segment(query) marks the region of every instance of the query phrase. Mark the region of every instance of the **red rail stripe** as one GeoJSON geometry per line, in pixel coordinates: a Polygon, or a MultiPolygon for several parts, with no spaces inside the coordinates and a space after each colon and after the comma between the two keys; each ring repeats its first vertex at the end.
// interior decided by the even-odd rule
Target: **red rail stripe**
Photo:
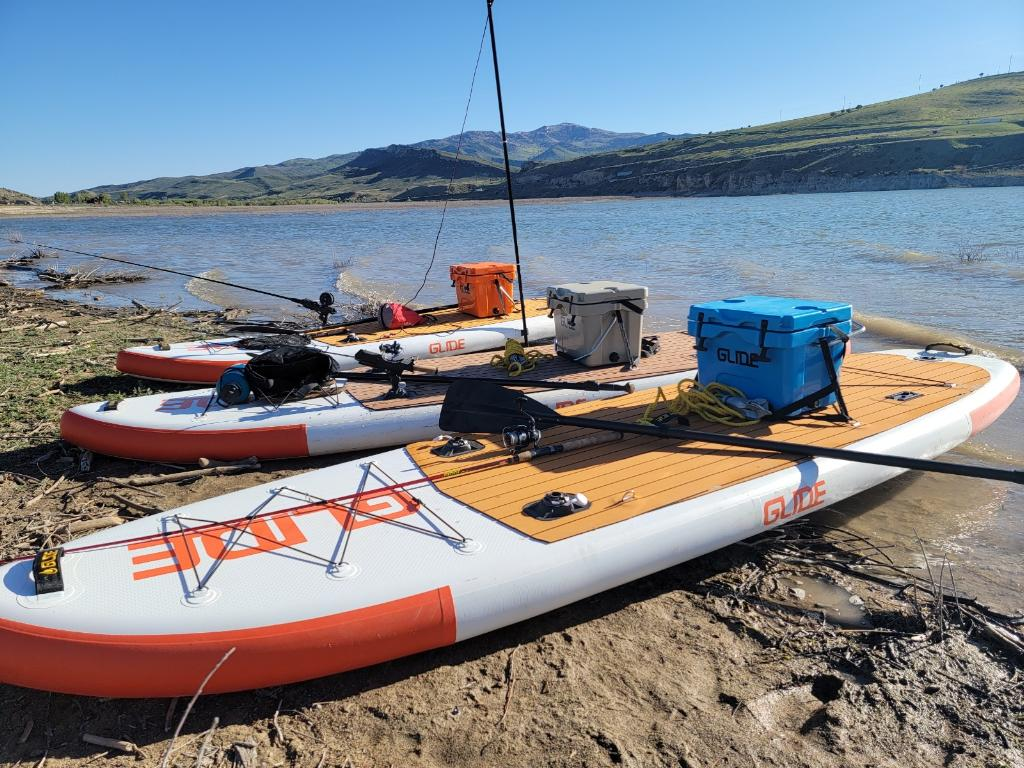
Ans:
{"type": "Polygon", "coordinates": [[[142,378],[185,383],[215,383],[225,369],[232,365],[249,362],[249,356],[243,356],[233,360],[223,358],[207,359],[193,357],[185,358],[176,358],[164,355],[149,354],[129,349],[123,349],[118,352],[116,366],[119,371],[142,378]]]}
{"type": "Polygon", "coordinates": [[[1007,409],[1017,396],[1020,388],[1020,376],[1015,372],[1012,380],[1002,392],[986,403],[972,410],[970,414],[972,436],[977,434],[989,426],[1007,409]]]}
{"type": "Polygon", "coordinates": [[[68,410],[62,415],[60,425],[62,439],[73,444],[100,454],[145,461],[194,462],[201,457],[220,460],[236,460],[254,456],[265,459],[305,457],[309,455],[306,425],[287,425],[258,428],[222,430],[170,429],[153,429],[116,424],[92,418],[74,410],[68,410]]]}
{"type": "Polygon", "coordinates": [[[204,689],[208,693],[232,692],[307,680],[370,665],[454,643],[456,638],[456,615],[450,588],[446,586],[411,596],[319,618],[248,629],[167,635],[108,635],[52,629],[0,619],[0,680],[8,684],[72,694],[126,698],[192,695],[204,677],[232,646],[237,649],[204,689]]]}

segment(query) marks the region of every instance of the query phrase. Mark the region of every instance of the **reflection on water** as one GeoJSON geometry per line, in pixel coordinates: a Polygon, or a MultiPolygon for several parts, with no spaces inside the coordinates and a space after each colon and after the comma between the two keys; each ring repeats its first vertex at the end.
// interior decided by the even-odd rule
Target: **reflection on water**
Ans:
{"type": "MultiPolygon", "coordinates": [[[[525,204],[517,209],[527,292],[535,295],[551,284],[588,279],[615,279],[645,284],[651,287],[651,309],[645,320],[657,331],[682,328],[691,302],[747,293],[773,293],[850,301],[872,328],[857,340],[861,349],[959,340],[1024,366],[1024,330],[1020,309],[1024,293],[1024,188],[977,189],[753,197],[525,204]],[[956,255],[962,244],[984,245],[985,260],[962,264],[956,255]]],[[[19,219],[6,225],[32,240],[109,253],[156,265],[219,277],[289,296],[314,297],[324,290],[342,291],[339,301],[358,302],[379,297],[406,299],[416,291],[429,262],[440,211],[434,208],[240,214],[215,212],[182,216],[19,219]]],[[[1018,560],[1024,549],[1024,492],[984,481],[913,473],[837,506],[830,514],[859,531],[906,544],[907,558],[918,556],[917,535],[932,552],[948,551],[965,573],[957,583],[1016,610],[1022,585],[1018,560]]],[[[461,261],[512,260],[507,209],[501,205],[450,208],[431,278],[418,299],[426,304],[450,303],[453,296],[447,266],[461,261]]],[[[216,305],[249,306],[273,318],[295,313],[292,305],[232,289],[155,273],[148,284],[106,287],[99,295],[108,301],[133,297],[150,305],[183,301],[183,308],[216,305]]],[[[1004,417],[952,459],[1020,464],[1024,459],[1024,399],[1018,398],[1004,417]]],[[[31,281],[31,275],[7,272],[4,279],[31,281]]],[[[3,244],[0,257],[18,249],[3,244]]]]}

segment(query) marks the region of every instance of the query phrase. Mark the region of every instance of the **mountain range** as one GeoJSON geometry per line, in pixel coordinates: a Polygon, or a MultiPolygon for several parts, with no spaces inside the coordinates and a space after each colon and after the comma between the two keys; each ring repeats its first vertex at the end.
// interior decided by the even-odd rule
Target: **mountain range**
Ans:
{"type": "MultiPolygon", "coordinates": [[[[969,186],[1024,185],[1024,73],[1016,72],[973,79],[895,100],[843,108],[803,118],[703,134],[619,133],[565,123],[508,135],[516,196],[537,197],[627,195],[736,195],[802,192],[832,192],[969,186]]],[[[315,158],[298,158],[271,165],[251,166],[217,174],[162,178],[93,188],[85,193],[146,202],[189,202],[201,204],[264,204],[436,200],[450,192],[455,198],[494,199],[506,196],[500,136],[492,131],[472,131],[456,136],[315,158]]],[[[34,198],[3,190],[0,202],[32,203],[34,198]]]]}
{"type": "MultiPolygon", "coordinates": [[[[454,193],[470,194],[504,178],[500,134],[488,131],[471,131],[464,134],[457,165],[454,158],[459,145],[458,135],[406,145],[395,145],[314,159],[299,158],[272,165],[252,166],[204,176],[165,177],[129,183],[95,187],[88,191],[145,200],[173,200],[177,199],[238,201],[273,203],[328,201],[332,202],[428,199],[443,196],[455,171],[454,193]]],[[[567,123],[509,134],[510,159],[517,169],[527,163],[574,158],[597,152],[641,146],[670,139],[670,134],[620,133],[567,123]]]]}

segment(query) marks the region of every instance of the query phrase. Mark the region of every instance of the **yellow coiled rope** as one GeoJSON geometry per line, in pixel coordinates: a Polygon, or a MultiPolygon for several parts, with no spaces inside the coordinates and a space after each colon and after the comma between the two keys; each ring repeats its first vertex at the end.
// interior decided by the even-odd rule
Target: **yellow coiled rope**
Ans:
{"type": "Polygon", "coordinates": [[[505,369],[509,376],[515,377],[526,371],[534,370],[539,360],[553,357],[553,355],[540,352],[539,350],[526,350],[521,343],[513,339],[507,339],[504,353],[494,355],[491,360],[491,366],[505,369]]]}
{"type": "Polygon", "coordinates": [[[670,401],[659,386],[654,402],[649,405],[638,424],[650,424],[654,412],[660,403],[666,403],[668,413],[680,416],[696,415],[704,420],[730,426],[741,426],[755,424],[758,420],[750,419],[736,409],[725,404],[721,398],[734,396],[744,398],[744,393],[733,387],[716,382],[712,382],[705,387],[692,380],[683,380],[678,383],[676,396],[670,401]]]}

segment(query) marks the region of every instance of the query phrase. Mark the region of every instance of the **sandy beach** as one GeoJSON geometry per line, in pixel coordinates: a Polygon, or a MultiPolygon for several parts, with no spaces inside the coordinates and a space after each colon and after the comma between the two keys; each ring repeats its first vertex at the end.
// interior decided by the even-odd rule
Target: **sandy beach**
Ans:
{"type": "MultiPolygon", "coordinates": [[[[183,216],[216,214],[320,213],[324,216],[337,213],[380,210],[405,210],[441,208],[443,201],[412,201],[408,202],[372,202],[327,204],[261,205],[181,205],[171,204],[149,205],[0,205],[0,218],[22,218],[44,216],[62,217],[131,216],[183,216]]],[[[635,199],[640,200],[658,196],[583,196],[571,197],[516,199],[515,205],[583,204],[635,199]]],[[[491,206],[507,206],[507,200],[453,200],[448,203],[448,208],[491,206]]]]}
{"type": "MultiPolygon", "coordinates": [[[[988,609],[969,595],[936,585],[926,571],[887,561],[886,544],[826,526],[814,517],[495,633],[440,650],[325,679],[248,693],[199,698],[172,744],[172,734],[185,712],[185,700],[97,700],[0,686],[0,764],[8,766],[159,766],[168,750],[167,765],[185,768],[229,765],[262,766],[617,766],[1024,766],[1024,717],[1018,656],[1001,632],[1020,635],[1011,618],[988,609]],[[95,736],[125,743],[97,744],[95,736]]],[[[135,474],[172,474],[176,468],[98,457],[83,467],[80,452],[58,440],[57,422],[62,409],[77,403],[146,393],[155,386],[118,375],[112,365],[118,347],[145,339],[175,340],[212,334],[214,312],[186,317],[149,308],[112,310],[53,300],[43,292],[0,287],[0,388],[6,405],[0,424],[0,557],[7,558],[66,541],[89,521],[134,518],[147,508],[162,509],[334,463],[335,457],[270,463],[246,473],[129,489],[120,484],[135,474]]]]}

